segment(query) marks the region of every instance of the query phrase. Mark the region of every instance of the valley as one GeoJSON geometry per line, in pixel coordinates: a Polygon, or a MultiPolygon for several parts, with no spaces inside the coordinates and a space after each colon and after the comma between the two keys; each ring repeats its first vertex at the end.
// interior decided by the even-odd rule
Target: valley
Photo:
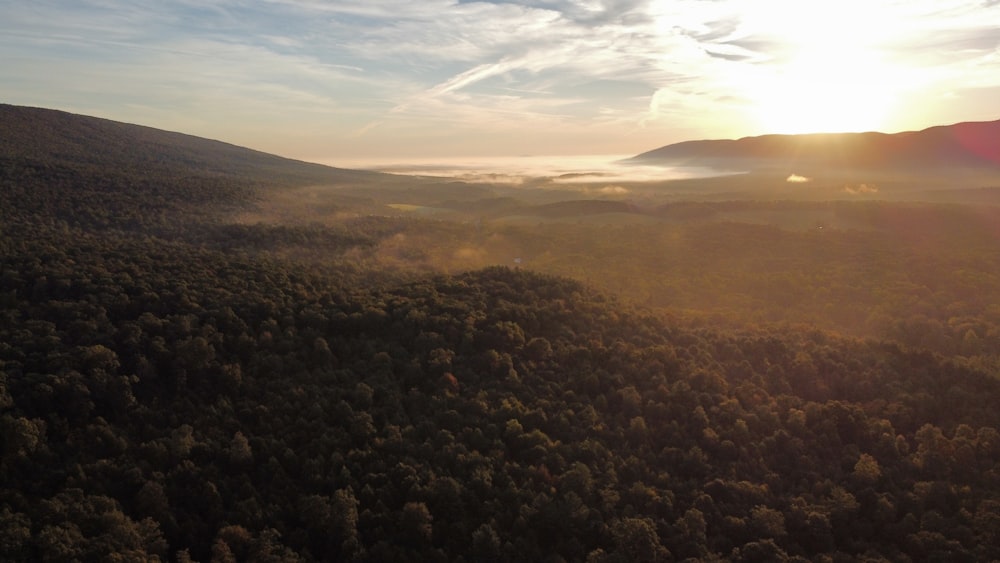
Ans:
{"type": "Polygon", "coordinates": [[[900,176],[890,171],[819,173],[807,169],[755,170],[722,177],[611,183],[535,180],[499,183],[329,168],[184,135],[49,110],[0,105],[0,513],[0,558],[5,560],[294,561],[847,561],[976,561],[1000,558],[1000,306],[1000,183],[992,170],[900,176]]]}

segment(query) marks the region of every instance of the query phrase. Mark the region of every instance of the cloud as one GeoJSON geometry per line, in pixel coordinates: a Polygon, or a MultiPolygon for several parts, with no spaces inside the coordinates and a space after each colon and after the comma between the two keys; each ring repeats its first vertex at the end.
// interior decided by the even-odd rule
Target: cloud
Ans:
{"type": "Polygon", "coordinates": [[[833,41],[861,37],[900,70],[891,78],[915,92],[1000,87],[999,5],[969,0],[847,0],[809,9],[791,0],[669,0],[522,0],[518,1],[392,0],[268,0],[252,3],[225,0],[209,3],[181,0],[169,2],[110,0],[0,0],[0,52],[5,53],[0,75],[8,101],[91,111],[104,115],[162,126],[199,125],[195,132],[246,144],[264,139],[263,149],[278,150],[279,143],[294,142],[294,150],[413,150],[537,152],[556,145],[591,152],[637,151],[692,137],[733,137],[760,133],[746,115],[753,100],[747,87],[775,77],[795,51],[794,38],[836,29],[833,41]],[[286,128],[270,136],[250,134],[282,125],[286,128]],[[826,25],[822,18],[843,18],[843,26],[826,25]]]}
{"type": "Polygon", "coordinates": [[[514,60],[507,59],[494,63],[485,63],[463,72],[427,90],[427,94],[432,96],[439,95],[461,89],[474,84],[488,78],[504,73],[522,66],[524,64],[514,60]]]}

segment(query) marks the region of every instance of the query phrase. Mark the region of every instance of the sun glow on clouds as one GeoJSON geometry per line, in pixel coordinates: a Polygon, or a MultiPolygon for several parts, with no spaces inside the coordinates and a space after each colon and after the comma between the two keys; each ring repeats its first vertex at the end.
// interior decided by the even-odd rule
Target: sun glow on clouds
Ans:
{"type": "Polygon", "coordinates": [[[0,78],[6,102],[53,107],[189,132],[309,160],[368,156],[397,157],[574,153],[635,153],[676,141],[784,132],[919,128],[937,123],[996,118],[993,91],[1000,90],[1000,3],[977,0],[754,0],[526,0],[457,2],[453,0],[273,0],[258,3],[130,2],[123,0],[0,0],[0,78]]]}
{"type": "Polygon", "coordinates": [[[834,53],[823,51],[805,51],[793,61],[770,73],[769,80],[754,87],[754,112],[763,129],[775,133],[789,133],[871,131],[881,129],[889,117],[888,113],[899,96],[899,86],[886,78],[892,74],[892,69],[882,64],[870,53],[843,51],[834,53]]]}
{"type": "Polygon", "coordinates": [[[751,22],[762,26],[763,33],[775,42],[772,63],[755,77],[749,88],[753,111],[763,128],[776,133],[835,132],[876,130],[884,126],[894,105],[911,85],[907,83],[899,68],[886,59],[885,50],[890,42],[896,39],[893,19],[899,16],[888,3],[857,0],[845,0],[835,3],[804,2],[788,0],[771,0],[753,4],[760,19],[751,22]]]}

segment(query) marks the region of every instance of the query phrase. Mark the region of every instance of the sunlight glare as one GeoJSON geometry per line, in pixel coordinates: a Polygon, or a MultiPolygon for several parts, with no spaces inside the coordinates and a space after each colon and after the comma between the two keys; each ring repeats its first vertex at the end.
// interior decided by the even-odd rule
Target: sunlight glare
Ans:
{"type": "Polygon", "coordinates": [[[778,0],[765,3],[768,9],[756,15],[767,20],[754,21],[771,39],[784,46],[771,62],[754,75],[748,88],[752,111],[760,126],[769,132],[778,133],[836,132],[877,130],[885,124],[900,93],[901,84],[892,79],[899,73],[882,57],[880,45],[889,36],[885,24],[890,14],[882,3],[848,1],[836,3],[793,2],[778,0]]]}
{"type": "Polygon", "coordinates": [[[895,98],[891,88],[882,83],[879,65],[870,57],[843,51],[836,53],[807,51],[754,89],[755,112],[758,120],[769,132],[780,133],[836,132],[877,130],[884,122],[895,98]]]}

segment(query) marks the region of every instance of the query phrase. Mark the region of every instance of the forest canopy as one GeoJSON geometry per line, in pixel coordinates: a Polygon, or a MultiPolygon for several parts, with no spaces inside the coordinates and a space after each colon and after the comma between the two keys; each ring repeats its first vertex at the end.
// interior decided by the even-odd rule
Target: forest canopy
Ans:
{"type": "Polygon", "coordinates": [[[39,158],[4,149],[0,178],[0,557],[9,561],[132,560],[189,561],[579,561],[764,560],[977,561],[1000,559],[1000,429],[995,261],[981,259],[996,248],[995,210],[955,205],[873,202],[677,202],[627,212],[643,219],[609,226],[596,218],[520,223],[482,212],[511,206],[483,201],[473,220],[373,211],[400,187],[339,194],[323,221],[253,220],[295,191],[295,170],[207,171],[160,147],[163,170],[111,168],[51,155],[39,158]],[[784,223],[804,211],[838,219],[821,229],[784,223]],[[483,252],[458,254],[476,242],[483,252]]]}

